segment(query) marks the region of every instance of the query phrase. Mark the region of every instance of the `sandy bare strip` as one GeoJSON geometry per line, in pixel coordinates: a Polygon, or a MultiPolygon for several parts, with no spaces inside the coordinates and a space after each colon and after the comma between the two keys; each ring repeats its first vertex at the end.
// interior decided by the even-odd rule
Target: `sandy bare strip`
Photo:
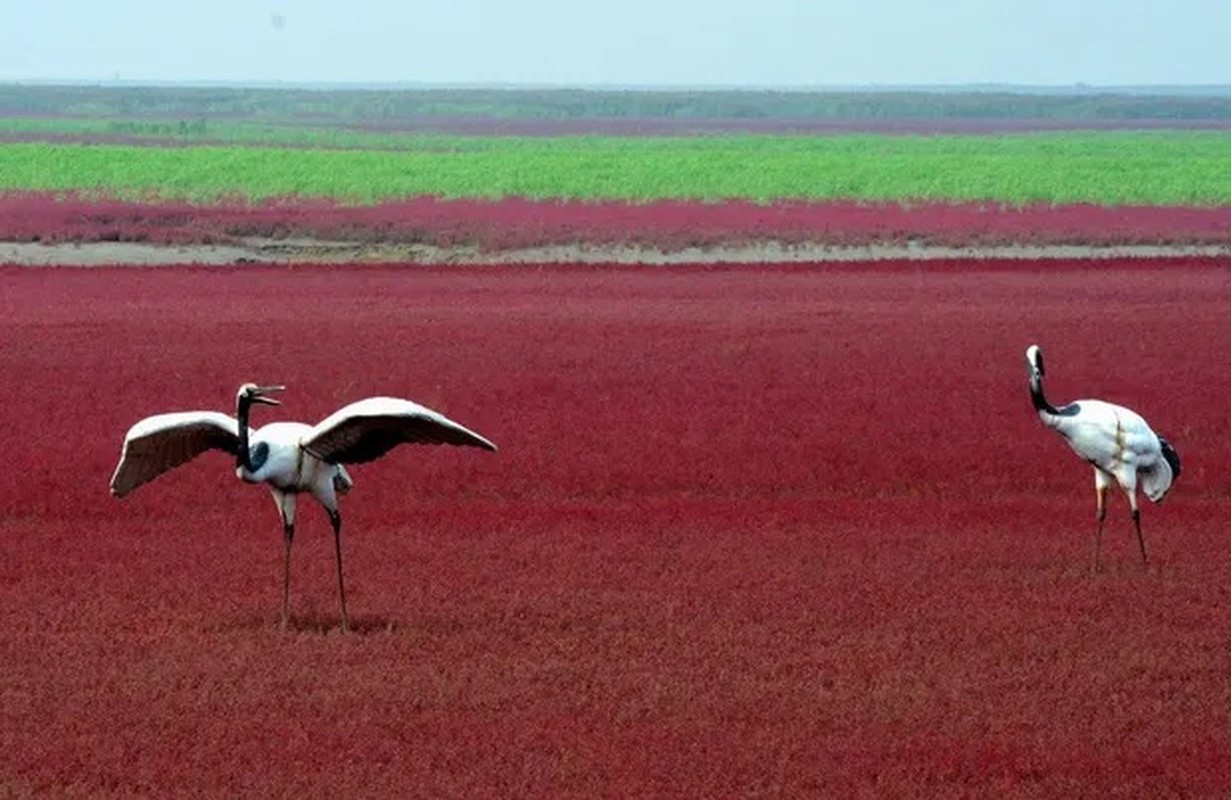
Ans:
{"type": "Polygon", "coordinates": [[[14,264],[28,266],[63,266],[90,267],[108,265],[162,265],[191,264],[228,265],[254,259],[250,248],[239,246],[196,245],[166,246],[117,242],[100,242],[53,244],[0,242],[0,264],[14,264]]]}
{"type": "Polygon", "coordinates": [[[666,252],[636,245],[563,245],[492,251],[466,246],[444,248],[430,245],[400,244],[378,244],[309,240],[251,240],[241,245],[157,245],[116,242],[52,244],[0,242],[0,265],[86,267],[108,265],[240,265],[258,263],[400,263],[422,265],[601,263],[661,265],[705,263],[740,264],[843,262],[891,260],[998,259],[1153,258],[1179,256],[1231,256],[1231,245],[1014,245],[975,247],[946,247],[912,243],[838,246],[820,244],[790,245],[772,242],[688,248],[666,252]]]}

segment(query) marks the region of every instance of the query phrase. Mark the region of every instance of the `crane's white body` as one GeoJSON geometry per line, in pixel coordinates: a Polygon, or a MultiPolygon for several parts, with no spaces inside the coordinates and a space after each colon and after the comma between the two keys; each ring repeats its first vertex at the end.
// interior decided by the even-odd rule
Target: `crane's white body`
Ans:
{"type": "Polygon", "coordinates": [[[282,517],[286,542],[283,619],[286,623],[290,549],[298,495],[308,492],[329,512],[337,543],[338,580],[342,604],[342,626],[346,628],[345,599],[341,567],[340,522],[337,499],[354,485],[343,464],[372,461],[402,443],[469,445],[492,451],[497,448],[489,440],[432,410],[408,400],[385,397],[370,398],[347,405],[314,426],[296,422],[273,422],[253,431],[247,424],[250,405],[255,402],[277,405],[266,393],[282,388],[243,385],[237,397],[237,418],[213,411],[175,412],[148,417],[136,423],[126,434],[121,457],[111,481],[112,494],[121,498],[137,487],[213,448],[237,456],[236,475],[243,481],[269,487],[282,517]]]}
{"type": "Polygon", "coordinates": [[[298,497],[299,493],[310,493],[331,515],[338,512],[337,496],[353,488],[353,481],[342,465],[327,463],[310,454],[304,445],[313,432],[312,426],[295,422],[276,422],[265,425],[253,432],[251,439],[253,449],[268,448],[268,456],[257,470],[250,470],[242,465],[236,467],[236,475],[245,482],[256,484],[263,483],[269,487],[285,524],[294,524],[298,497]]]}
{"type": "Polygon", "coordinates": [[[1156,503],[1161,502],[1169,491],[1173,480],[1171,467],[1163,455],[1159,437],[1138,413],[1121,406],[1100,400],[1083,399],[1071,403],[1060,411],[1072,410],[1072,415],[1051,414],[1041,409],[1038,413],[1043,424],[1059,432],[1075,452],[1095,467],[1096,479],[1109,486],[1112,479],[1130,496],[1135,496],[1138,484],[1149,499],[1156,503]]]}
{"type": "Polygon", "coordinates": [[[1098,552],[1106,509],[1106,492],[1114,484],[1123,490],[1129,502],[1143,563],[1147,560],[1144,539],[1141,532],[1137,490],[1139,486],[1153,503],[1162,502],[1180,471],[1180,462],[1175,450],[1135,412],[1120,405],[1093,399],[1079,400],[1058,408],[1051,405],[1044,396],[1042,384],[1044,373],[1042,353],[1036,344],[1025,351],[1033,405],[1043,424],[1059,433],[1076,453],[1094,467],[1098,522],[1094,548],[1094,569],[1098,568],[1098,552]]]}

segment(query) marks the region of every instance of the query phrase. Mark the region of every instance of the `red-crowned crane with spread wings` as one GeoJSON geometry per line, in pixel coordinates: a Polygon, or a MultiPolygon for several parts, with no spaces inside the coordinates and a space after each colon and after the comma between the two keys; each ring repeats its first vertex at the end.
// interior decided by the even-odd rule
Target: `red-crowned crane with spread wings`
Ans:
{"type": "Polygon", "coordinates": [[[236,475],[245,482],[268,485],[282,517],[285,548],[282,617],[283,628],[288,622],[290,557],[298,495],[308,493],[328,511],[334,535],[342,630],[348,630],[341,546],[341,519],[336,498],[354,485],[344,465],[372,461],[401,444],[447,444],[496,451],[494,443],[435,411],[408,400],[386,397],[367,398],[347,405],[314,426],[296,422],[274,422],[253,430],[248,424],[252,404],[280,405],[271,395],[285,387],[245,384],[237,390],[236,417],[213,411],[191,411],[154,415],[137,422],[126,434],[119,463],[111,480],[111,492],[117,498],[208,450],[222,450],[236,457],[236,475]]]}

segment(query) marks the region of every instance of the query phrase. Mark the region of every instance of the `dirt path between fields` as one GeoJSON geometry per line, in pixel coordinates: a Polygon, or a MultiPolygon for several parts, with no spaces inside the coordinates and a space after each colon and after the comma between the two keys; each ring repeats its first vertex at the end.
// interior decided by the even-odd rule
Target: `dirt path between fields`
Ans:
{"type": "Polygon", "coordinates": [[[1178,256],[1231,256],[1231,245],[1010,245],[951,247],[912,243],[847,246],[816,244],[792,245],[770,242],[688,248],[666,252],[638,245],[562,245],[490,251],[471,246],[444,247],[414,244],[376,244],[305,239],[270,240],[252,239],[238,245],[158,245],[116,242],[46,244],[21,242],[0,242],[0,265],[87,267],[111,265],[225,265],[317,263],[395,263],[413,265],[542,264],[572,263],[665,265],[703,263],[743,264],[841,262],[890,260],[997,259],[1150,258],[1178,256]]]}

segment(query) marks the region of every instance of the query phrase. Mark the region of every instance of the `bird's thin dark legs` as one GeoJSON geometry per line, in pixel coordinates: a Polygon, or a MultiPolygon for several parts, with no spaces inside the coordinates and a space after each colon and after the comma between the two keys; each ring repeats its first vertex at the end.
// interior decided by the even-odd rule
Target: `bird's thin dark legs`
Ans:
{"type": "Polygon", "coordinates": [[[1147,556],[1140,521],[1140,513],[1139,509],[1135,508],[1131,511],[1134,524],[1143,567],[1147,565],[1147,556]]]}
{"type": "Polygon", "coordinates": [[[283,630],[287,629],[289,621],[289,602],[290,556],[294,533],[294,526],[297,501],[297,495],[292,492],[283,492],[273,488],[272,494],[279,511],[283,523],[284,539],[284,570],[283,597],[281,619],[281,626],[283,630]]]}
{"type": "Polygon", "coordinates": [[[340,535],[341,525],[340,513],[330,510],[330,518],[334,533],[338,584],[341,607],[341,627],[343,632],[349,632],[348,620],[346,609],[346,599],[343,575],[342,554],[340,535]]]}
{"type": "Polygon", "coordinates": [[[1096,533],[1094,539],[1093,556],[1092,571],[1097,572],[1099,568],[1101,538],[1103,530],[1106,513],[1105,509],[1100,509],[1097,516],[1097,522],[1096,533]]]}
{"type": "Polygon", "coordinates": [[[1097,522],[1096,533],[1094,538],[1092,572],[1097,572],[1099,568],[1099,559],[1101,540],[1106,514],[1106,489],[1101,486],[1096,486],[1097,508],[1097,522]]]}
{"type": "Polygon", "coordinates": [[[293,522],[284,522],[284,585],[281,621],[281,626],[283,630],[287,629],[289,614],[289,578],[291,549],[294,533],[294,527],[293,522]]]}
{"type": "Polygon", "coordinates": [[[1130,507],[1143,567],[1147,567],[1147,555],[1140,520],[1140,512],[1137,500],[1136,489],[1135,485],[1130,487],[1125,487],[1130,507]]]}

